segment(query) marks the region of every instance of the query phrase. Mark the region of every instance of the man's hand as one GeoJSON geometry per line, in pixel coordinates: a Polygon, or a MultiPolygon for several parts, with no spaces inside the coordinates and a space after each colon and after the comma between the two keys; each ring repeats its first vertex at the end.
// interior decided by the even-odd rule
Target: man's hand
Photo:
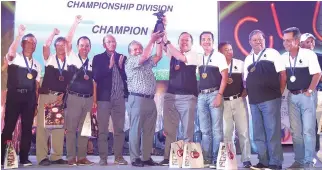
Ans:
{"type": "Polygon", "coordinates": [[[75,22],[78,23],[80,23],[82,20],[82,16],[81,15],[77,15],[75,18],[75,22]]]}
{"type": "Polygon", "coordinates": [[[109,68],[110,70],[113,66],[115,62],[114,57],[114,53],[112,53],[111,57],[110,55],[110,61],[109,68]]]}
{"type": "Polygon", "coordinates": [[[160,31],[157,32],[153,33],[152,33],[151,37],[151,41],[153,42],[157,42],[156,41],[164,36],[164,32],[160,33],[160,31]]]}
{"type": "Polygon", "coordinates": [[[218,107],[221,105],[222,101],[222,95],[221,95],[218,93],[215,98],[213,102],[213,106],[217,108],[218,107]]]}
{"type": "Polygon", "coordinates": [[[123,55],[120,55],[119,62],[118,63],[120,68],[122,69],[123,65],[124,57],[123,55]]]}
{"type": "Polygon", "coordinates": [[[54,35],[59,35],[60,31],[56,28],[54,28],[54,32],[53,30],[54,35]]]}
{"type": "Polygon", "coordinates": [[[311,92],[310,94],[307,90],[304,94],[305,96],[310,97],[311,96],[311,92]]]}
{"type": "Polygon", "coordinates": [[[247,96],[247,92],[245,88],[241,94],[241,97],[245,98],[247,96]]]}
{"type": "Polygon", "coordinates": [[[20,25],[18,29],[18,34],[19,36],[23,36],[25,32],[26,27],[24,25],[20,25]]]}

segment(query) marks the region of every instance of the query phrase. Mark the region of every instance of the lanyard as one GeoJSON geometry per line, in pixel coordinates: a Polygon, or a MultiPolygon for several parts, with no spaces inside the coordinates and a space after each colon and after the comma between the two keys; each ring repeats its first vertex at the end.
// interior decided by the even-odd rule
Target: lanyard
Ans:
{"type": "MultiPolygon", "coordinates": [[[[87,59],[88,61],[88,57],[85,62],[86,63],[87,62],[87,64],[87,65],[83,67],[84,74],[87,75],[86,71],[88,70],[88,64],[87,59]]],[[[82,65],[84,65],[84,63],[81,57],[79,56],[81,55],[78,55],[80,60],[81,60],[82,65]]]]}
{"type": "Polygon", "coordinates": [[[203,61],[204,69],[203,73],[207,72],[206,71],[206,69],[208,65],[212,55],[214,51],[215,50],[212,50],[208,58],[206,65],[205,66],[204,57],[205,57],[203,54],[203,61]]]}
{"type": "Polygon", "coordinates": [[[62,68],[61,67],[57,56],[56,54],[56,59],[59,71],[61,76],[62,76],[62,73],[64,69],[66,61],[66,59],[64,60],[62,68]]]}
{"type": "Polygon", "coordinates": [[[297,60],[297,56],[299,55],[296,55],[294,63],[294,65],[292,68],[290,57],[291,59],[290,53],[289,55],[289,62],[292,75],[293,76],[294,76],[295,70],[297,60]]]}
{"type": "Polygon", "coordinates": [[[32,61],[31,66],[29,69],[29,65],[26,57],[24,56],[23,55],[27,68],[29,73],[33,72],[32,71],[33,63],[33,58],[32,61]]]}
{"type": "Polygon", "coordinates": [[[233,65],[233,60],[232,58],[230,65],[231,63],[230,68],[229,77],[231,77],[233,65]]]}
{"type": "Polygon", "coordinates": [[[254,66],[252,67],[256,67],[257,64],[264,52],[265,52],[266,48],[260,53],[260,54],[256,62],[255,61],[254,52],[253,55],[253,62],[254,66]],[[254,63],[255,63],[255,64],[254,65],[254,63]]]}

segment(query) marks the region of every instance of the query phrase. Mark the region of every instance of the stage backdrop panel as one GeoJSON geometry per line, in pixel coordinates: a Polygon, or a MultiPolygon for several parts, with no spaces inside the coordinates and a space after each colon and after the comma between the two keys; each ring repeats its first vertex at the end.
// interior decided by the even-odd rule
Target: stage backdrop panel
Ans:
{"type": "MultiPolygon", "coordinates": [[[[209,0],[204,0],[203,2],[192,0],[123,0],[104,1],[102,0],[94,1],[87,1],[83,0],[77,1],[37,1],[34,0],[30,1],[20,1],[16,2],[15,22],[15,32],[20,24],[25,24],[27,28],[27,32],[31,32],[37,37],[38,43],[34,56],[42,64],[44,64],[42,57],[42,46],[54,28],[58,28],[61,32],[60,35],[66,36],[76,15],[83,15],[83,20],[76,30],[73,42],[73,49],[76,50],[76,42],[79,37],[86,35],[92,40],[92,48],[89,57],[93,56],[104,51],[102,40],[106,34],[113,34],[117,42],[117,52],[128,55],[128,44],[133,40],[140,41],[143,45],[147,45],[157,19],[153,14],[159,10],[165,10],[168,21],[167,29],[168,39],[177,46],[178,38],[181,32],[185,31],[192,34],[194,40],[193,49],[201,52],[202,50],[199,44],[199,36],[202,31],[212,31],[215,35],[215,41],[217,44],[218,31],[217,2],[213,2],[209,0]]],[[[169,58],[164,56],[154,71],[158,80],[168,80],[169,58]]],[[[52,52],[55,47],[52,46],[52,52]]]]}

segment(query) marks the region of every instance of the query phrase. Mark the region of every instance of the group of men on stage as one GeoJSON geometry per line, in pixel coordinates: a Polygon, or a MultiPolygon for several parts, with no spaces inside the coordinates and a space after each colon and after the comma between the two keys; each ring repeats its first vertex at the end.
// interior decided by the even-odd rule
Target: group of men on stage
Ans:
{"type": "Polygon", "coordinates": [[[220,142],[225,141],[232,141],[235,126],[237,128],[242,155],[243,167],[255,169],[282,169],[283,157],[281,141],[281,98],[286,86],[289,91],[288,102],[289,113],[295,157],[295,161],[290,168],[312,167],[315,153],[316,121],[320,120],[321,110],[316,113],[318,84],[322,75],[317,55],[313,52],[315,37],[311,34],[301,34],[299,29],[294,26],[283,31],[283,44],[286,51],[282,56],[274,48],[265,48],[265,34],[259,30],[252,31],[249,35],[249,41],[252,51],[244,61],[234,58],[232,44],[225,42],[219,43],[218,50],[214,48],[214,34],[206,31],[200,34],[199,42],[194,42],[193,37],[187,32],[182,32],[179,37],[177,49],[167,38],[166,31],[153,33],[145,48],[140,42],[133,40],[128,46],[128,57],[115,51],[117,42],[113,35],[106,35],[103,39],[103,46],[106,50],[90,59],[91,41],[87,36],[80,36],[77,41],[77,49],[72,50],[72,39],[78,25],[82,21],[82,16],[77,16],[67,36],[56,38],[53,44],[55,52],[49,51],[54,38],[60,31],[55,29],[43,46],[43,56],[45,63],[45,73],[41,86],[40,81],[41,65],[32,57],[38,41],[33,34],[25,34],[25,27],[21,25],[18,29],[18,34],[5,57],[8,61],[8,89],[5,116],[5,124],[1,139],[1,163],[4,163],[6,142],[12,138],[12,133],[19,115],[22,117],[22,135],[19,155],[21,164],[25,166],[32,165],[28,158],[31,141],[31,131],[35,110],[38,110],[36,151],[38,164],[44,166],[52,164],[87,165],[94,164],[85,157],[88,138],[75,133],[81,132],[86,115],[93,108],[97,108],[97,112],[99,132],[98,141],[100,165],[107,165],[108,122],[111,115],[114,129],[114,146],[115,164],[124,165],[129,163],[121,156],[125,137],[123,129],[125,120],[125,110],[127,110],[130,120],[129,144],[131,165],[136,166],[169,165],[170,144],[177,140],[177,129],[181,120],[184,140],[188,142],[193,141],[195,109],[197,108],[202,136],[201,144],[203,152],[205,165],[215,169],[220,142]],[[170,58],[170,73],[168,89],[164,97],[163,117],[164,131],[166,136],[164,160],[158,163],[151,159],[151,155],[157,112],[154,96],[156,92],[156,81],[152,70],[162,58],[163,53],[170,58]],[[66,100],[65,121],[65,129],[49,129],[44,127],[44,104],[62,101],[66,100]],[[248,96],[252,118],[254,140],[258,154],[259,163],[253,166],[250,161],[251,152],[249,135],[246,96],[248,96]],[[199,43],[205,52],[201,55],[190,49],[193,43],[199,43]],[[66,129],[67,160],[63,159],[64,130],[66,129]],[[47,142],[51,135],[51,153],[49,158],[47,142]],[[21,39],[22,52],[18,54],[17,49],[21,39]],[[196,72],[201,78],[197,82],[196,72]],[[152,54],[154,47],[156,52],[152,54]]]}

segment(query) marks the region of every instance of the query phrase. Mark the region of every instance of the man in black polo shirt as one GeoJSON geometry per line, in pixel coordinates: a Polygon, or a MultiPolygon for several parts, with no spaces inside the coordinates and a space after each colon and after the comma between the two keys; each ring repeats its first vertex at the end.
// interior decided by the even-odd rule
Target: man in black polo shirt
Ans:
{"type": "Polygon", "coordinates": [[[294,26],[283,31],[283,44],[287,52],[282,55],[282,60],[287,72],[287,87],[289,91],[288,102],[288,107],[294,152],[295,152],[295,162],[289,168],[312,168],[314,164],[313,160],[315,155],[316,135],[316,106],[315,99],[316,93],[315,89],[321,77],[321,69],[318,62],[317,55],[312,50],[300,48],[299,46],[301,33],[299,29],[294,26]]]}
{"type": "Polygon", "coordinates": [[[198,106],[198,113],[200,125],[200,129],[202,133],[202,139],[201,143],[204,156],[205,164],[209,164],[210,168],[216,168],[217,157],[220,143],[223,139],[223,94],[225,89],[227,85],[228,75],[228,68],[225,56],[222,54],[214,50],[213,46],[214,40],[214,35],[210,32],[207,31],[200,34],[200,44],[204,50],[204,54],[198,57],[198,69],[200,77],[199,85],[198,106]]]}
{"type": "Polygon", "coordinates": [[[80,135],[82,130],[83,124],[85,120],[87,113],[92,111],[93,103],[93,84],[92,63],[92,59],[89,59],[88,56],[91,48],[91,44],[90,39],[86,36],[81,36],[77,41],[78,54],[75,54],[72,50],[67,59],[68,67],[68,71],[73,75],[72,78],[70,87],[68,87],[67,107],[65,115],[66,129],[67,129],[66,138],[67,157],[69,165],[92,165],[93,163],[86,158],[87,153],[87,149],[88,137],[80,135]],[[77,143],[76,141],[76,131],[78,130],[77,143]],[[76,157],[76,145],[77,144],[77,160],[76,157]]]}
{"type": "Polygon", "coordinates": [[[94,82],[93,99],[94,107],[98,106],[97,107],[97,113],[99,133],[98,144],[100,156],[100,165],[107,165],[108,147],[108,136],[109,132],[108,130],[110,117],[112,118],[114,133],[114,143],[113,141],[115,159],[114,164],[127,165],[127,161],[122,156],[124,140],[125,140],[125,134],[123,130],[124,126],[125,118],[125,99],[128,95],[126,79],[126,75],[124,69],[125,56],[116,52],[116,40],[112,35],[108,35],[103,38],[103,46],[106,50],[105,52],[94,56],[93,63],[93,76],[95,83],[94,82]]]}
{"type": "Polygon", "coordinates": [[[55,28],[54,30],[48,38],[43,47],[43,54],[45,65],[45,73],[39,93],[40,93],[40,98],[38,107],[37,122],[36,145],[36,150],[37,160],[39,164],[43,166],[47,166],[51,164],[67,164],[67,161],[62,159],[63,153],[64,139],[64,135],[65,129],[46,129],[44,126],[45,115],[44,110],[44,105],[56,102],[61,102],[67,86],[70,81],[71,76],[67,71],[66,55],[68,57],[71,47],[67,42],[71,42],[74,32],[81,19],[81,16],[77,16],[70,30],[68,35],[66,37],[59,37],[55,40],[54,44],[55,48],[55,53],[53,54],[50,53],[50,47],[52,43],[54,36],[59,35],[59,30],[55,28]],[[48,138],[51,133],[51,152],[50,161],[47,157],[48,153],[48,138]]]}
{"type": "Polygon", "coordinates": [[[218,45],[218,49],[226,58],[227,63],[229,71],[228,76],[227,86],[224,93],[224,100],[223,123],[224,141],[228,141],[234,143],[234,129],[237,129],[240,147],[242,152],[241,159],[244,168],[250,168],[251,164],[250,159],[251,153],[249,133],[248,123],[247,106],[245,98],[247,95],[246,90],[243,85],[243,80],[242,76],[244,67],[244,62],[238,59],[233,58],[233,52],[232,45],[228,42],[223,42],[218,45]]]}
{"type": "Polygon", "coordinates": [[[12,134],[15,128],[19,115],[21,115],[21,137],[19,157],[20,157],[20,164],[27,166],[33,165],[28,159],[31,142],[32,132],[32,126],[34,118],[34,115],[38,99],[38,95],[37,91],[39,87],[41,68],[40,64],[32,57],[36,47],[37,41],[33,34],[28,34],[24,35],[25,29],[24,25],[20,25],[18,29],[18,35],[12,43],[6,56],[8,63],[8,76],[7,87],[8,89],[7,94],[5,114],[4,123],[5,123],[1,138],[1,163],[3,166],[7,144],[8,140],[12,140],[12,134]],[[17,50],[20,40],[22,40],[21,44],[22,48],[22,53],[17,53],[17,50]]]}
{"type": "Polygon", "coordinates": [[[183,32],[179,37],[179,44],[180,50],[177,50],[167,39],[167,35],[164,36],[163,41],[165,42],[164,49],[167,54],[171,59],[170,64],[170,74],[168,88],[167,92],[164,97],[164,105],[163,110],[164,125],[163,125],[166,136],[165,148],[164,155],[164,160],[159,163],[165,166],[169,165],[170,147],[171,143],[175,142],[177,138],[177,131],[180,120],[183,128],[183,139],[187,142],[193,141],[194,123],[195,112],[197,100],[197,81],[196,77],[197,57],[197,52],[191,51],[191,47],[193,43],[193,39],[191,35],[187,32],[183,32]]]}
{"type": "Polygon", "coordinates": [[[259,162],[257,165],[250,167],[253,169],[267,168],[274,169],[281,169],[282,167],[283,157],[281,141],[281,97],[285,87],[285,82],[286,76],[284,64],[280,60],[280,53],[274,49],[265,47],[265,36],[263,32],[259,30],[253,30],[249,36],[249,42],[252,48],[252,52],[247,56],[244,62],[244,81],[246,81],[246,88],[248,96],[252,117],[254,142],[257,148],[259,162]]]}

